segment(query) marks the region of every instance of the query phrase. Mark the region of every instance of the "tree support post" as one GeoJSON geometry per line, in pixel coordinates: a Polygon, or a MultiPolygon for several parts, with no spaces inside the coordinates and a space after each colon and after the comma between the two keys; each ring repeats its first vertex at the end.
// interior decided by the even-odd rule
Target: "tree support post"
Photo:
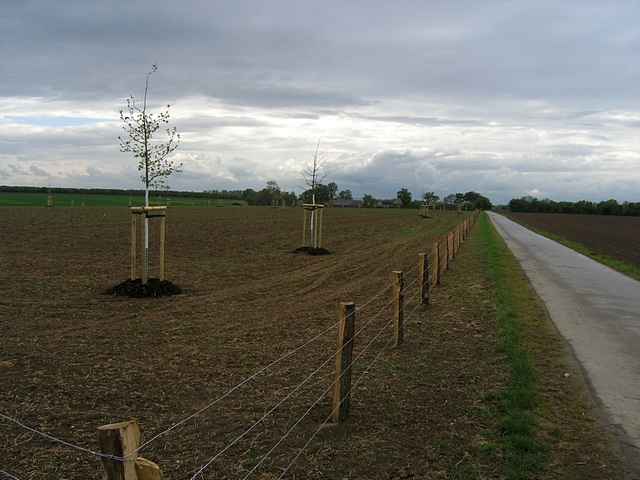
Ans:
{"type": "Polygon", "coordinates": [[[341,302],[339,308],[339,328],[337,340],[337,349],[335,378],[333,394],[333,400],[332,419],[334,423],[342,423],[348,418],[350,407],[351,379],[351,369],[356,312],[355,303],[351,302],[341,302]]]}
{"type": "Polygon", "coordinates": [[[137,247],[137,215],[131,215],[130,241],[130,279],[133,280],[136,278],[137,272],[136,270],[137,258],[136,259],[137,253],[136,251],[137,247]]]}
{"type": "Polygon", "coordinates": [[[160,246],[159,257],[160,255],[159,264],[160,269],[159,273],[159,277],[160,281],[164,281],[166,277],[166,266],[165,255],[166,233],[166,216],[162,216],[160,220],[160,246]]]}

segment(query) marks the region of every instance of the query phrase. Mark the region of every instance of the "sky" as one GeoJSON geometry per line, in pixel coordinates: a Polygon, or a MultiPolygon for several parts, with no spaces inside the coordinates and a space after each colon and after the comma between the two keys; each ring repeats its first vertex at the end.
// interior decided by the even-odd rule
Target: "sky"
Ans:
{"type": "Polygon", "coordinates": [[[156,111],[170,104],[171,121],[183,138],[174,158],[183,163],[183,171],[169,180],[172,189],[187,190],[262,188],[268,180],[276,180],[283,189],[300,192],[305,188],[301,172],[311,160],[318,140],[326,179],[359,196],[393,197],[404,186],[417,196],[428,190],[441,193],[479,191],[498,204],[526,195],[564,200],[640,200],[640,61],[640,5],[635,2],[569,1],[379,1],[375,0],[267,1],[62,0],[58,1],[3,0],[0,15],[0,185],[130,188],[141,186],[134,158],[120,151],[117,137],[122,133],[119,112],[129,94],[141,98],[146,73],[157,63],[150,85],[150,105],[156,111]]]}

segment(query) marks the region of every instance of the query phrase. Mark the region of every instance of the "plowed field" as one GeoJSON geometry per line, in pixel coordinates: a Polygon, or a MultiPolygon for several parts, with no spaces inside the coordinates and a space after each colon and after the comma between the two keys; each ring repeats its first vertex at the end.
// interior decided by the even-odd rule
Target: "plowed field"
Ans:
{"type": "Polygon", "coordinates": [[[510,213],[509,216],[520,223],[558,235],[566,239],[585,245],[596,253],[604,254],[635,265],[640,266],[640,251],[638,244],[640,237],[640,217],[607,216],[597,215],[551,214],[529,213],[510,213]]]}
{"type": "MultiPolygon", "coordinates": [[[[168,278],[185,289],[184,295],[158,299],[130,299],[105,295],[106,288],[128,277],[128,210],[113,208],[0,209],[0,285],[0,411],[66,441],[97,450],[95,427],[135,417],[141,422],[143,441],[206,405],[248,375],[326,329],[327,333],[190,421],[155,440],[140,453],[159,463],[168,478],[187,478],[286,395],[291,398],[208,468],[204,478],[241,478],[331,384],[335,353],[337,305],[341,301],[354,301],[361,306],[356,327],[367,326],[356,340],[356,356],[379,331],[383,331],[353,370],[360,375],[391,338],[388,291],[363,306],[390,283],[391,270],[406,271],[407,313],[415,307],[417,254],[462,219],[456,213],[426,220],[409,210],[327,210],[325,218],[325,245],[333,254],[319,257],[291,254],[301,239],[302,213],[299,209],[245,208],[173,209],[168,218],[168,278]],[[300,390],[294,388],[324,362],[324,367],[300,390]]],[[[401,365],[410,360],[399,358],[373,371],[355,395],[353,428],[329,441],[323,432],[290,473],[307,478],[342,478],[352,470],[354,478],[394,477],[406,470],[426,471],[430,461],[451,470],[464,454],[464,442],[455,445],[463,431],[483,428],[473,421],[477,393],[493,390],[500,373],[490,363],[458,370],[466,362],[474,363],[480,351],[492,351],[492,343],[484,341],[459,347],[454,358],[445,350],[431,383],[401,365]],[[359,461],[348,457],[334,464],[333,451],[370,448],[359,461]],[[425,454],[423,438],[426,428],[439,438],[425,454]],[[403,435],[409,440],[399,452],[386,450],[403,435]],[[404,404],[404,394],[422,397],[428,389],[430,398],[404,404]],[[361,440],[345,441],[353,433],[361,440]],[[410,383],[398,380],[409,374],[410,383]],[[477,391],[464,388],[477,383],[477,391]]],[[[101,467],[91,455],[51,442],[0,418],[0,467],[28,479],[99,478],[101,467]]],[[[324,398],[256,472],[278,474],[327,415],[330,400],[324,398]]],[[[455,308],[450,304],[437,306],[453,323],[440,331],[445,336],[458,317],[463,328],[491,331],[492,325],[460,318],[464,302],[472,304],[482,292],[480,284],[455,308]]],[[[417,353],[410,361],[421,366],[425,360],[417,353]]],[[[436,342],[433,331],[421,341],[436,342]]]]}

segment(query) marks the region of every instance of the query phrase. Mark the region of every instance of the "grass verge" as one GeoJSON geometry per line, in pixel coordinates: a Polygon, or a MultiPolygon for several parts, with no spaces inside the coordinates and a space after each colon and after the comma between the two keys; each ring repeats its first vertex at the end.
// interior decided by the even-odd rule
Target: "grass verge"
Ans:
{"type": "MultiPolygon", "coordinates": [[[[557,242],[569,248],[590,258],[611,268],[630,277],[640,281],[640,266],[635,265],[599,252],[597,252],[585,245],[575,241],[567,239],[557,234],[519,222],[518,223],[539,234],[557,242]]],[[[517,222],[516,218],[508,217],[512,220],[517,222]]]]}
{"type": "Polygon", "coordinates": [[[552,479],[622,479],[622,464],[612,436],[603,423],[600,408],[594,401],[582,372],[567,344],[555,327],[541,301],[532,288],[520,265],[487,217],[483,215],[479,220],[478,233],[482,240],[481,247],[486,258],[487,274],[494,286],[498,342],[510,371],[510,378],[500,396],[496,414],[499,418],[500,429],[496,440],[504,460],[506,478],[515,480],[539,478],[552,479]]]}
{"type": "Polygon", "coordinates": [[[536,377],[529,353],[523,344],[518,304],[526,299],[518,298],[518,291],[522,290],[516,279],[513,278],[510,252],[490,224],[486,215],[482,215],[479,226],[487,258],[488,273],[495,286],[496,313],[500,347],[506,357],[511,375],[510,380],[501,397],[501,443],[505,454],[507,479],[528,479],[541,470],[547,458],[547,448],[535,436],[536,424],[534,412],[536,405],[536,377]]]}

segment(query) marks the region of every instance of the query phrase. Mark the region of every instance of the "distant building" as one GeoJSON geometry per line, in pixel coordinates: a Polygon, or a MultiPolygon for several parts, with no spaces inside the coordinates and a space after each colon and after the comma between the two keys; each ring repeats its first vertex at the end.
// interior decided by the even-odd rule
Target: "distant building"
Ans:
{"type": "Polygon", "coordinates": [[[335,199],[333,202],[333,206],[339,208],[358,208],[362,207],[362,201],[360,200],[335,199]]]}
{"type": "Polygon", "coordinates": [[[399,208],[403,205],[400,199],[388,199],[386,200],[378,200],[376,204],[376,208],[399,208]]]}

